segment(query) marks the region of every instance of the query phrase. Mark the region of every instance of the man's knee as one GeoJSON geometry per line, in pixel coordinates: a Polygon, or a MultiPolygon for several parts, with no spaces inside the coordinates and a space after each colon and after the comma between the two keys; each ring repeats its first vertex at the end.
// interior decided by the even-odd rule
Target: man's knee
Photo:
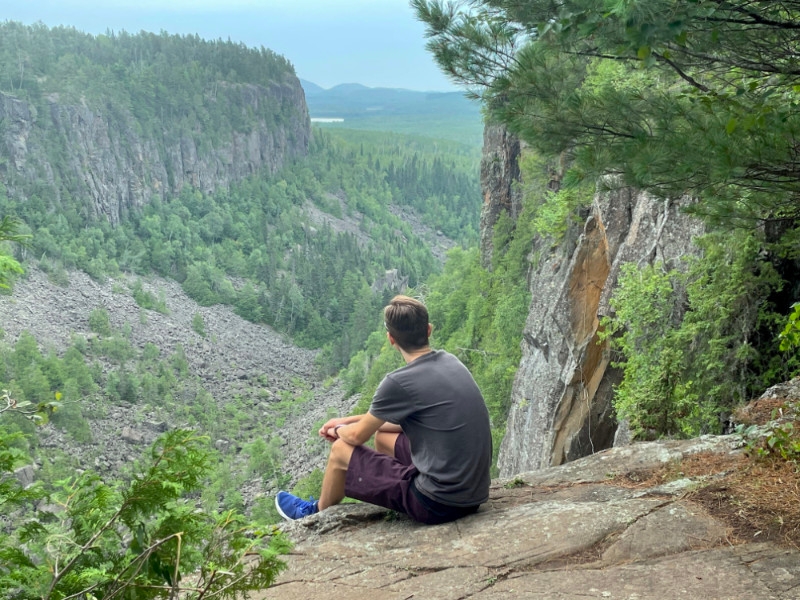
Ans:
{"type": "Polygon", "coordinates": [[[340,439],[337,439],[332,443],[329,458],[329,465],[342,469],[347,469],[355,447],[340,439]]]}

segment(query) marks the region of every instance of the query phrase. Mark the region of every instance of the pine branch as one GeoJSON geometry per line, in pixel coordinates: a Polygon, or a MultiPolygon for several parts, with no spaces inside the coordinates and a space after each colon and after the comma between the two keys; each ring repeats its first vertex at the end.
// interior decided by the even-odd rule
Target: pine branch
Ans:
{"type": "MultiPolygon", "coordinates": [[[[179,542],[179,549],[183,532],[179,532],[166,537],[154,543],[145,550],[131,560],[131,562],[124,568],[120,572],[110,586],[113,591],[103,597],[109,600],[133,584],[134,579],[136,578],[144,565],[146,560],[160,547],[173,539],[177,538],[179,542]],[[123,585],[114,589],[115,584],[118,584],[126,571],[137,563],[138,561],[138,567],[123,585]]],[[[180,557],[180,550],[176,562],[176,573],[178,572],[180,557]]],[[[178,582],[176,577],[172,582],[178,582]]]]}

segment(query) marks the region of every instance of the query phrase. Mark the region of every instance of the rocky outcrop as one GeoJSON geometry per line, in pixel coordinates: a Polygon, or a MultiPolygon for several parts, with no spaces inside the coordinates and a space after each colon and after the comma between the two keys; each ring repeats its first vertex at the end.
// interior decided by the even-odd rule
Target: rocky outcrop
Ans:
{"type": "Polygon", "coordinates": [[[682,201],[663,201],[630,189],[620,189],[597,195],[582,231],[552,249],[546,240],[538,240],[533,252],[541,257],[530,274],[532,299],[522,345],[523,354],[512,391],[512,407],[498,462],[501,475],[558,465],[611,446],[616,427],[611,404],[613,386],[620,381],[620,373],[611,366],[607,343],[599,343],[598,333],[601,317],[609,312],[609,300],[615,288],[620,269],[625,263],[648,264],[660,261],[673,266],[687,255],[698,251],[691,240],[702,232],[702,224],[682,212],[682,201]]]}
{"type": "MultiPolygon", "coordinates": [[[[598,330],[601,316],[610,314],[610,303],[621,267],[628,262],[643,265],[661,261],[675,267],[686,255],[698,252],[692,240],[703,231],[702,224],[686,215],[682,209],[687,200],[661,201],[633,189],[619,188],[597,195],[590,209],[581,211],[582,227],[572,227],[555,247],[550,239],[536,239],[530,253],[533,262],[528,278],[532,300],[522,342],[522,356],[512,391],[512,403],[505,436],[500,449],[498,464],[501,476],[557,465],[612,446],[618,429],[611,405],[614,386],[621,381],[621,373],[611,365],[607,343],[599,343],[598,330]]],[[[481,256],[484,267],[491,268],[493,227],[503,213],[515,220],[521,211],[520,140],[499,124],[485,126],[481,181],[484,197],[481,221],[481,256]]],[[[547,190],[558,190],[563,165],[552,165],[547,190]]]]}
{"type": "Polygon", "coordinates": [[[707,437],[700,440],[646,443],[609,450],[571,463],[494,482],[490,500],[476,514],[451,524],[428,526],[415,524],[403,516],[364,504],[338,506],[284,527],[296,545],[288,559],[289,568],[274,586],[257,597],[261,599],[304,600],[308,598],[345,596],[354,600],[369,599],[484,600],[514,598],[539,599],[683,600],[800,599],[800,552],[757,537],[738,538],[728,525],[687,492],[703,482],[716,479],[721,472],[712,470],[698,479],[688,477],[667,481],[631,483],[627,476],[696,455],[733,458],[737,439],[730,437],[707,437]]]}
{"type": "Polygon", "coordinates": [[[501,214],[505,213],[513,219],[517,218],[521,208],[521,193],[518,187],[520,179],[519,159],[521,150],[520,140],[503,125],[495,124],[487,124],[484,131],[483,155],[481,162],[481,186],[484,200],[482,208],[480,226],[480,245],[482,264],[487,268],[491,268],[493,249],[492,245],[493,229],[501,214]]]}
{"type": "Polygon", "coordinates": [[[178,193],[187,185],[205,192],[227,187],[232,183],[258,171],[276,172],[287,160],[307,154],[310,137],[310,122],[303,92],[298,80],[292,76],[267,87],[249,84],[224,85],[226,93],[218,94],[214,102],[227,104],[218,108],[221,112],[242,115],[242,121],[251,123],[247,128],[231,129],[209,143],[207,135],[202,143],[193,132],[204,126],[199,121],[192,128],[162,120],[157,134],[146,133],[131,112],[109,104],[101,108],[84,104],[64,104],[55,93],[43,100],[40,107],[0,92],[0,182],[6,185],[10,195],[25,199],[35,195],[52,197],[58,205],[66,192],[74,198],[85,198],[90,212],[115,224],[130,210],[167,195],[178,193]],[[264,106],[272,106],[280,118],[252,118],[247,115],[265,115],[264,106]]]}

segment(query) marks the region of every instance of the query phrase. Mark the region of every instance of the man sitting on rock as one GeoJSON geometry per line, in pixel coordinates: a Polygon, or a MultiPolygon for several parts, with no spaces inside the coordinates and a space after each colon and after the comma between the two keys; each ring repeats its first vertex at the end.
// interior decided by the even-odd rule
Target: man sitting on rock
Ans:
{"type": "Polygon", "coordinates": [[[319,501],[301,499],[282,490],[276,497],[277,511],[288,520],[302,518],[341,502],[345,496],[408,514],[414,520],[428,524],[445,523],[475,512],[488,499],[492,445],[489,417],[481,392],[466,367],[453,354],[429,348],[431,329],[425,304],[406,296],[396,296],[383,311],[388,340],[403,355],[406,365],[387,375],[380,384],[367,414],[328,420],[319,431],[320,435],[332,443],[319,501]],[[362,445],[375,434],[375,450],[362,445]]]}

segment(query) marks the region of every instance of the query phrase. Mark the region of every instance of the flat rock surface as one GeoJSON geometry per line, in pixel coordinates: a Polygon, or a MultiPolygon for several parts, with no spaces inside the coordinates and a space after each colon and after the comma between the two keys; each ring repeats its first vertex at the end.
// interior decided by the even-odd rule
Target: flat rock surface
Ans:
{"type": "Polygon", "coordinates": [[[396,513],[364,504],[345,504],[283,527],[296,546],[287,560],[289,566],[274,586],[257,597],[263,599],[297,600],[321,597],[446,600],[527,598],[547,600],[610,599],[623,600],[720,599],[800,600],[800,552],[770,543],[743,543],[730,537],[728,527],[687,498],[686,491],[699,483],[688,478],[656,486],[623,486],[614,476],[659,466],[696,452],[737,453],[734,437],[706,437],[699,440],[643,443],[602,452],[567,465],[521,475],[493,485],[490,500],[477,513],[454,523],[436,526],[419,525],[396,513]]]}

